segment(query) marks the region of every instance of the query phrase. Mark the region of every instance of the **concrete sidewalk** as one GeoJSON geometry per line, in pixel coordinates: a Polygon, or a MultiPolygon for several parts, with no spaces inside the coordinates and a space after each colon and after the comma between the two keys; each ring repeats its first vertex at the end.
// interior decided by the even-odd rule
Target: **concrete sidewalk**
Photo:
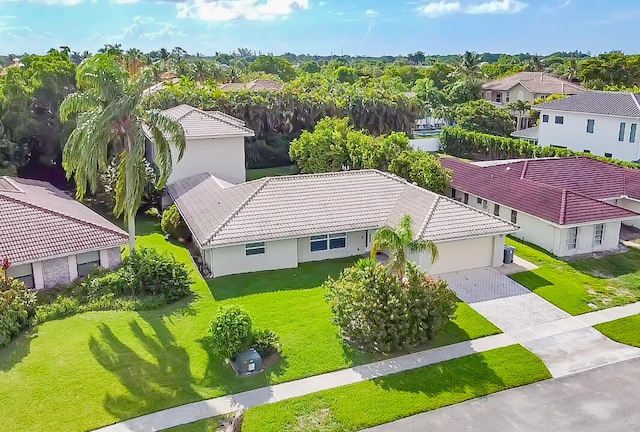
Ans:
{"type": "MultiPolygon", "coordinates": [[[[100,432],[145,432],[162,430],[203,419],[231,413],[237,410],[275,402],[388,375],[478,353],[519,343],[524,345],[541,339],[558,336],[582,329],[589,329],[593,325],[633,315],[640,314],[640,302],[628,305],[590,313],[581,316],[562,319],[515,331],[508,334],[501,334],[459,343],[338,371],[222,397],[191,403],[118,423],[99,429],[100,432]]],[[[612,358],[611,362],[625,360],[612,358]]]]}

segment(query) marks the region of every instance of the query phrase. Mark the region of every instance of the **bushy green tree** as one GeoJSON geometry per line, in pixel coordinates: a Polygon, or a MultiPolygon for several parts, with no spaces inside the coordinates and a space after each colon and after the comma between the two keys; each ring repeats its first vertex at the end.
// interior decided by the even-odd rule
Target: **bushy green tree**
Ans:
{"type": "Polygon", "coordinates": [[[497,107],[487,100],[481,99],[482,100],[471,101],[458,106],[455,112],[455,122],[458,127],[471,131],[500,136],[509,136],[514,130],[515,126],[515,122],[508,111],[497,107]]]}
{"type": "Polygon", "coordinates": [[[419,186],[437,193],[443,193],[446,188],[450,185],[451,179],[451,174],[449,170],[443,168],[438,158],[431,153],[418,149],[410,149],[399,153],[397,157],[390,162],[389,167],[389,172],[393,173],[419,186]]]}
{"type": "Polygon", "coordinates": [[[0,261],[0,347],[7,345],[13,337],[20,333],[28,324],[30,319],[35,313],[36,300],[36,296],[35,292],[28,290],[26,286],[22,281],[5,276],[5,272],[9,266],[9,262],[5,260],[4,263],[0,261]]]}
{"type": "Polygon", "coordinates": [[[258,71],[277,76],[284,81],[290,81],[296,77],[296,72],[290,62],[285,59],[269,55],[259,56],[249,67],[253,71],[258,71]]]}
{"type": "Polygon", "coordinates": [[[343,337],[365,351],[386,353],[409,348],[425,343],[443,330],[455,310],[456,296],[447,286],[446,282],[429,277],[413,264],[408,264],[407,275],[404,281],[397,278],[382,265],[371,259],[362,259],[355,265],[344,270],[338,279],[329,278],[323,286],[327,291],[326,297],[334,315],[334,321],[342,330],[343,337]]]}
{"type": "Polygon", "coordinates": [[[161,222],[161,229],[172,238],[179,241],[185,240],[189,240],[190,236],[190,233],[176,205],[174,204],[163,212],[161,222]]]}
{"type": "Polygon", "coordinates": [[[225,359],[233,359],[238,353],[249,348],[252,341],[252,320],[248,312],[244,309],[236,305],[221,306],[216,315],[210,324],[210,346],[212,351],[215,355],[225,359]]]}

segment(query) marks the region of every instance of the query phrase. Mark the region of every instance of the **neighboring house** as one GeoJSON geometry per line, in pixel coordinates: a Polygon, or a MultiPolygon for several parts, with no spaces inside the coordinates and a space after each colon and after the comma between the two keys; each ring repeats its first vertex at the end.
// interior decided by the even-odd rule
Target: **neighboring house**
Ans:
{"type": "Polygon", "coordinates": [[[484,97],[498,106],[505,107],[511,103],[519,100],[532,103],[536,99],[542,97],[546,97],[552,94],[565,94],[572,95],[585,92],[584,88],[577,84],[555,77],[544,72],[521,72],[507,77],[483,84],[484,97]]]}
{"type": "Polygon", "coordinates": [[[127,243],[128,236],[125,232],[104,218],[47,183],[43,182],[18,178],[0,177],[0,261],[8,260],[11,264],[6,275],[23,280],[28,287],[38,289],[50,288],[58,284],[67,284],[80,276],[85,276],[95,267],[114,268],[121,264],[121,246],[127,243]]]}
{"type": "Polygon", "coordinates": [[[156,93],[160,91],[165,89],[169,85],[174,85],[180,82],[181,79],[177,77],[172,77],[174,78],[169,78],[159,82],[149,87],[143,91],[143,96],[148,96],[156,93]]]}
{"type": "Polygon", "coordinates": [[[440,258],[432,265],[429,254],[411,254],[410,259],[434,274],[488,266],[502,266],[505,235],[517,231],[516,225],[411,184],[401,178],[375,170],[363,170],[265,178],[237,185],[229,184],[210,174],[200,174],[169,185],[168,190],[191,232],[204,263],[214,277],[247,272],[297,267],[298,263],[365,255],[371,250],[371,235],[384,225],[395,226],[404,214],[411,215],[416,236],[434,241],[438,246],[440,258]]]}
{"type": "MultiPolygon", "coordinates": [[[[163,114],[176,121],[181,125],[185,133],[186,141],[186,148],[181,160],[177,161],[179,154],[176,148],[172,146],[173,171],[167,182],[169,183],[204,172],[211,172],[228,181],[235,183],[244,182],[246,178],[244,144],[244,137],[252,137],[256,134],[251,130],[245,127],[243,121],[223,113],[215,111],[203,111],[188,105],[180,105],[163,111],[163,114]]],[[[149,145],[146,152],[147,158],[151,163],[155,160],[154,147],[149,145]]]]}
{"type": "Polygon", "coordinates": [[[514,236],[537,245],[559,257],[618,249],[621,224],[640,226],[640,171],[626,168],[585,157],[551,158],[468,163],[454,158],[441,158],[442,166],[452,170],[452,184],[447,193],[451,197],[492,214],[499,216],[519,225],[521,229],[514,236]]]}
{"type": "Polygon", "coordinates": [[[638,128],[640,121],[640,94],[620,92],[590,91],[581,94],[536,105],[534,108],[540,112],[540,118],[538,134],[538,143],[542,146],[551,146],[567,148],[579,152],[586,152],[627,161],[640,160],[640,132],[638,128]]]}
{"type": "Polygon", "coordinates": [[[539,126],[534,126],[527,128],[518,130],[511,133],[511,137],[522,139],[533,143],[537,143],[539,134],[539,126]]]}
{"type": "Polygon", "coordinates": [[[267,79],[259,79],[244,83],[225,83],[220,86],[220,90],[225,91],[253,90],[254,91],[279,91],[283,89],[283,84],[273,80],[267,79]]]}

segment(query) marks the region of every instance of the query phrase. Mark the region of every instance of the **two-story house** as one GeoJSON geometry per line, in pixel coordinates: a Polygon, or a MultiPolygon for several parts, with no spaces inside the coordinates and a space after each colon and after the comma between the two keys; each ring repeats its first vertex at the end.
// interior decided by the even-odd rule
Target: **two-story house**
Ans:
{"type": "Polygon", "coordinates": [[[534,106],[540,113],[540,120],[538,130],[538,143],[542,146],[553,146],[567,148],[571,150],[599,155],[627,161],[636,161],[640,159],[640,138],[637,127],[640,123],[640,94],[620,92],[591,91],[534,106]]]}

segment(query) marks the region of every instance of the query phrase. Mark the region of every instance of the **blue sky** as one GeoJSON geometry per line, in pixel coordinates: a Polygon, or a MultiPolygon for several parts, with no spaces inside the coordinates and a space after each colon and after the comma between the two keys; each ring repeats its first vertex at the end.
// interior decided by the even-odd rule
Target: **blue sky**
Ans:
{"type": "Polygon", "coordinates": [[[120,43],[124,48],[137,47],[145,51],[179,46],[193,53],[229,52],[240,46],[267,53],[279,54],[285,52],[320,54],[398,55],[421,50],[429,54],[459,53],[465,50],[514,53],[527,52],[542,54],[563,50],[597,53],[614,50],[638,52],[640,1],[636,0],[161,0],[0,0],[0,53],[45,52],[48,48],[66,45],[77,51],[89,50],[93,52],[107,43],[120,43]]]}

